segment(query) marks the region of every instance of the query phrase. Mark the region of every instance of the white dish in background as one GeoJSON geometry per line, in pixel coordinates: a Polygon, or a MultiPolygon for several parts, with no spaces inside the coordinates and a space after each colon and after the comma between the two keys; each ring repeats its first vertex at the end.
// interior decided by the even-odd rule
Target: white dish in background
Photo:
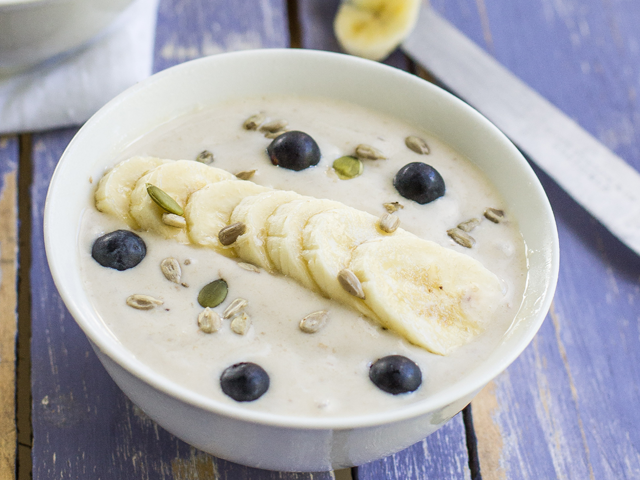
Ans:
{"type": "Polygon", "coordinates": [[[179,65],[154,76],[129,89],[101,109],[77,134],[63,155],[52,179],[45,210],[45,244],[53,278],[67,307],[86,334],[109,373],[128,396],[163,427],[194,446],[225,459],[261,468],[296,471],[317,471],[362,464],[407,447],[431,433],[462,409],[482,387],[506,368],[528,345],[543,321],[553,296],[558,272],[558,243],[553,215],[545,195],[533,171],[515,147],[496,128],[474,110],[451,95],[417,77],[377,63],[343,55],[305,50],[259,50],[214,56],[179,65]],[[84,208],[96,185],[89,184],[89,177],[98,178],[116,155],[136,139],[169,120],[200,108],[235,98],[281,94],[312,95],[351,102],[386,113],[425,128],[478,165],[499,190],[519,224],[528,249],[529,276],[523,306],[503,340],[486,361],[472,367],[462,379],[436,395],[394,411],[343,418],[292,417],[246,410],[239,406],[223,404],[181,388],[141,363],[112,336],[93,309],[83,288],[77,252],[79,223],[84,208]]]}
{"type": "Polygon", "coordinates": [[[4,75],[14,73],[81,46],[102,33],[133,0],[0,0],[0,75],[4,75]]]}

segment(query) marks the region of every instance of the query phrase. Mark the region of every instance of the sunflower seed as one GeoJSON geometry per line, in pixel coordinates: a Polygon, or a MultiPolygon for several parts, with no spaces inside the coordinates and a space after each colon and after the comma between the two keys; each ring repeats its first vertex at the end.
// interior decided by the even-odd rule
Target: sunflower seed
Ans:
{"type": "Polygon", "coordinates": [[[240,262],[239,261],[238,266],[248,271],[254,272],[256,273],[260,273],[260,268],[254,265],[248,263],[240,262]]]}
{"type": "Polygon", "coordinates": [[[177,259],[170,257],[161,260],[160,267],[162,272],[166,279],[176,284],[180,284],[181,274],[181,268],[179,263],[177,259]]]}
{"type": "Polygon", "coordinates": [[[430,153],[430,149],[426,141],[421,138],[414,136],[409,136],[405,138],[405,143],[407,147],[416,153],[426,155],[430,153]]]}
{"type": "Polygon", "coordinates": [[[273,132],[268,132],[264,134],[265,138],[269,139],[273,139],[277,138],[281,135],[287,131],[288,130],[279,130],[281,131],[273,132]]]}
{"type": "Polygon", "coordinates": [[[244,234],[246,230],[246,225],[240,222],[236,222],[223,228],[219,231],[218,238],[220,242],[223,246],[227,246],[232,244],[236,241],[238,237],[244,234]]]}
{"type": "Polygon", "coordinates": [[[228,319],[234,317],[248,305],[248,300],[241,298],[235,298],[223,312],[223,318],[228,319]]]}
{"type": "Polygon", "coordinates": [[[212,153],[211,152],[207,150],[203,150],[202,152],[197,155],[196,160],[197,161],[204,164],[209,165],[214,161],[214,157],[212,153]]]}
{"type": "Polygon", "coordinates": [[[235,174],[236,177],[241,180],[248,180],[253,177],[256,172],[255,168],[254,170],[242,171],[235,174]]]}
{"type": "Polygon", "coordinates": [[[158,187],[154,185],[147,183],[146,185],[147,191],[152,200],[160,207],[170,213],[180,216],[184,216],[184,211],[182,207],[168,194],[158,187]]]}
{"type": "Polygon", "coordinates": [[[254,115],[253,115],[246,120],[243,125],[243,127],[247,130],[255,130],[264,122],[265,118],[264,114],[259,113],[254,115]]]}
{"type": "Polygon", "coordinates": [[[306,333],[314,333],[318,331],[326,324],[328,317],[326,309],[309,314],[300,321],[299,325],[299,329],[306,333]]]}
{"type": "Polygon", "coordinates": [[[230,325],[231,330],[235,333],[241,335],[245,335],[249,329],[250,325],[250,317],[245,313],[236,316],[232,321],[230,325]]]}
{"type": "Polygon", "coordinates": [[[447,231],[447,234],[457,243],[462,246],[467,248],[471,248],[475,244],[475,240],[469,234],[458,228],[454,228],[447,231]]]}
{"type": "Polygon", "coordinates": [[[392,233],[396,231],[400,223],[400,219],[395,215],[388,213],[386,213],[381,216],[379,223],[379,226],[381,230],[387,233],[392,233]]]}
{"type": "Polygon", "coordinates": [[[222,327],[222,321],[218,313],[208,307],[207,306],[198,316],[198,326],[203,332],[208,334],[216,332],[222,327]]]}
{"type": "Polygon", "coordinates": [[[343,289],[348,293],[361,299],[365,299],[365,295],[361,283],[355,274],[351,271],[347,269],[344,269],[339,272],[338,277],[339,282],[343,289]]]}
{"type": "Polygon", "coordinates": [[[260,132],[266,132],[273,133],[281,131],[285,129],[288,125],[288,121],[281,119],[275,119],[263,124],[260,128],[260,132]]]}
{"type": "Polygon", "coordinates": [[[224,301],[228,293],[228,286],[226,281],[222,279],[218,279],[208,284],[200,290],[198,297],[198,303],[203,307],[207,307],[214,308],[224,301]]]}
{"type": "Polygon", "coordinates": [[[333,162],[333,168],[340,179],[345,180],[354,178],[362,174],[364,169],[362,161],[355,157],[351,156],[344,156],[337,159],[333,162]]]}
{"type": "Polygon", "coordinates": [[[458,224],[457,228],[464,231],[465,232],[469,232],[471,231],[481,223],[481,219],[479,218],[472,218],[468,220],[459,224],[458,224]]]}
{"type": "Polygon", "coordinates": [[[172,213],[165,212],[162,216],[162,220],[164,224],[174,227],[179,228],[186,228],[186,219],[182,216],[176,215],[172,213]]]}
{"type": "Polygon", "coordinates": [[[376,160],[386,159],[382,152],[374,147],[366,144],[361,144],[356,147],[355,152],[356,156],[363,159],[376,160]]]}
{"type": "Polygon", "coordinates": [[[484,216],[488,219],[494,223],[500,223],[503,219],[504,221],[505,214],[503,210],[501,210],[493,208],[487,208],[484,213],[484,216]]]}
{"type": "Polygon", "coordinates": [[[147,295],[139,294],[130,295],[126,300],[127,305],[136,309],[144,310],[148,310],[152,309],[156,306],[165,303],[163,301],[147,295]]]}
{"type": "Polygon", "coordinates": [[[387,203],[382,204],[387,211],[387,212],[392,213],[404,208],[404,206],[398,202],[391,202],[387,203]]]}

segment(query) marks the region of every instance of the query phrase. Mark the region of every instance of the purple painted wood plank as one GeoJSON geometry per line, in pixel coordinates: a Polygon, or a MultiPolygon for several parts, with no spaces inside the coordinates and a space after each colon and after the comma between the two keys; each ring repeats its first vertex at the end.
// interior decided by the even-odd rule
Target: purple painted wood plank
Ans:
{"type": "MultiPolygon", "coordinates": [[[[42,216],[45,197],[50,178],[61,153],[75,133],[74,128],[34,136],[32,200],[32,319],[33,323],[32,360],[33,425],[34,435],[33,462],[33,479],[66,478],[221,479],[332,478],[332,474],[285,474],[252,469],[214,458],[196,450],[160,428],[128,400],[111,380],[93,353],[84,335],[66,310],[54,286],[46,263],[42,234],[42,216]]],[[[262,2],[257,8],[252,2],[238,3],[166,0],[161,3],[157,39],[156,71],[184,60],[213,52],[213,44],[222,49],[230,49],[248,46],[287,46],[288,33],[283,1],[262,2]]]]}
{"type": "Polygon", "coordinates": [[[17,323],[17,279],[18,243],[17,233],[18,193],[17,181],[18,177],[18,162],[19,154],[17,137],[0,137],[0,479],[14,479],[16,468],[17,431],[16,426],[16,345],[17,323]]]}
{"type": "Polygon", "coordinates": [[[251,0],[236,0],[232,3],[221,0],[164,0],[160,3],[156,36],[156,53],[154,67],[155,72],[185,61],[221,52],[260,48],[289,47],[289,33],[286,12],[286,0],[266,0],[258,2],[251,0]]]}
{"type": "Polygon", "coordinates": [[[357,480],[381,479],[398,480],[420,480],[429,478],[440,479],[470,479],[469,462],[466,454],[465,429],[462,414],[458,414],[441,428],[424,440],[396,454],[374,462],[358,467],[356,476],[357,480]]]}
{"type": "MultiPolygon", "coordinates": [[[[614,479],[640,477],[640,416],[635,405],[640,387],[638,323],[640,319],[640,259],[601,226],[540,171],[536,170],[549,196],[558,220],[562,259],[558,288],[553,309],[535,340],[522,356],[472,403],[483,478],[585,478],[614,479]]],[[[433,6],[521,78],[571,116],[635,168],[640,169],[639,102],[636,92],[640,68],[640,34],[635,26],[640,18],[640,5],[628,1],[534,2],[515,0],[486,3],[469,0],[455,2],[433,1],[433,6]]]]}
{"type": "MultiPolygon", "coordinates": [[[[469,462],[464,425],[462,415],[458,415],[437,432],[421,442],[403,451],[379,461],[362,466],[357,469],[358,480],[364,480],[384,478],[395,479],[444,478],[469,478],[470,474],[468,466],[469,462]]],[[[299,5],[299,17],[303,47],[333,51],[341,51],[333,32],[333,20],[339,4],[339,0],[300,0],[299,5]]],[[[407,70],[411,64],[398,49],[384,63],[407,70]]]]}

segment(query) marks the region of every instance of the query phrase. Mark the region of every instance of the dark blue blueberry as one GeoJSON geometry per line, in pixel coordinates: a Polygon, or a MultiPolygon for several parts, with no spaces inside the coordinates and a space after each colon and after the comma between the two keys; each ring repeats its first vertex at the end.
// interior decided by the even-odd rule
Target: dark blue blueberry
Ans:
{"type": "Polygon", "coordinates": [[[273,165],[293,170],[299,171],[315,165],[320,161],[321,155],[320,149],[314,139],[306,133],[298,131],[290,131],[282,134],[275,138],[267,148],[267,152],[273,165]]]}
{"type": "Polygon", "coordinates": [[[268,389],[270,384],[270,380],[268,375],[263,368],[256,364],[248,362],[243,362],[231,366],[224,370],[220,378],[221,387],[224,393],[233,399],[239,402],[254,401],[263,395],[268,389]]]}
{"type": "Polygon", "coordinates": [[[422,384],[422,374],[420,369],[417,364],[405,357],[400,355],[391,355],[379,359],[370,366],[369,376],[372,382],[379,388],[384,391],[395,395],[415,391],[422,384]]]}
{"type": "Polygon", "coordinates": [[[92,249],[92,257],[102,266],[115,269],[121,271],[135,267],[146,257],[146,244],[140,237],[131,231],[122,230],[118,230],[106,234],[98,238],[94,243],[92,249]]]}
{"type": "Polygon", "coordinates": [[[420,204],[425,204],[433,201],[445,194],[445,184],[443,179],[437,170],[430,165],[420,162],[414,162],[406,165],[400,169],[394,178],[393,182],[394,186],[401,195],[406,198],[415,201],[420,204]]]}

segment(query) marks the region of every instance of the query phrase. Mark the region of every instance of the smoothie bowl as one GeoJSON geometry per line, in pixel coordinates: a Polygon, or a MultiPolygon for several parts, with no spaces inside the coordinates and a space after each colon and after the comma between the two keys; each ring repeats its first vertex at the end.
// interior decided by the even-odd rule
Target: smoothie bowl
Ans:
{"type": "Polygon", "coordinates": [[[90,119],[68,146],[52,179],[45,210],[45,241],[51,272],[65,304],[90,341],[105,368],[130,399],[167,430],[205,452],[245,465],[284,471],[317,471],[362,464],[405,448],[432,433],[468,404],[477,392],[503,370],[522,352],[540,327],[552,299],[558,272],[558,241],[552,212],[537,178],[514,146],[489,122],[463,102],[419,78],[373,62],[331,53],[295,50],[261,50],[219,55],[183,64],[156,75],[121,94],[90,119]]]}

